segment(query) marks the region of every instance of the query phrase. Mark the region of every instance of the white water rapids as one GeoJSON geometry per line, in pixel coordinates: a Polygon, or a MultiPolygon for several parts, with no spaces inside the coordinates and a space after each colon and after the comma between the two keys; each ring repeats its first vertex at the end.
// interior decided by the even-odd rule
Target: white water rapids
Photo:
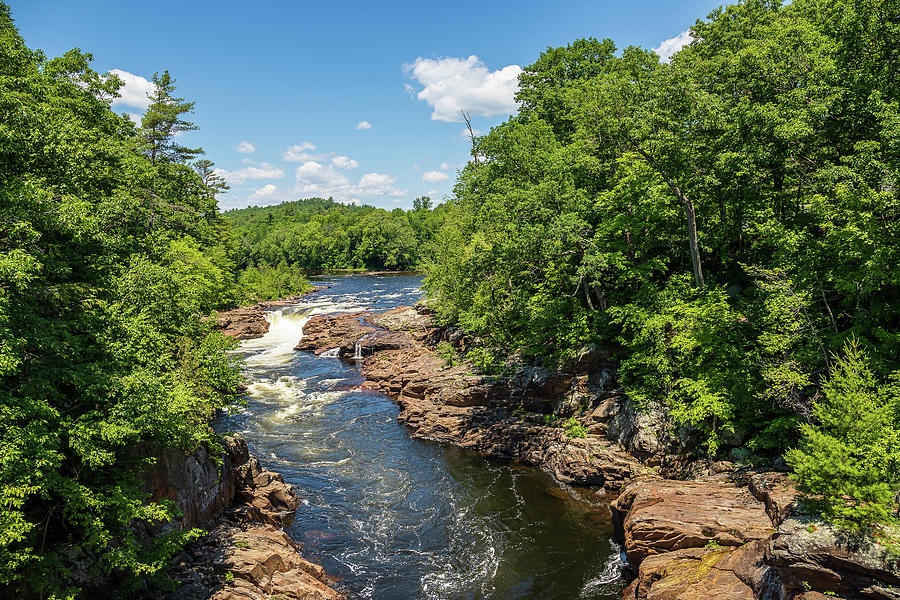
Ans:
{"type": "Polygon", "coordinates": [[[246,409],[224,419],[220,428],[242,432],[257,456],[294,486],[303,503],[288,532],[305,546],[305,554],[341,580],[336,585],[351,598],[393,599],[618,599],[622,588],[620,550],[609,543],[610,529],[608,509],[602,502],[573,500],[580,491],[563,489],[536,469],[489,461],[460,449],[412,439],[397,421],[397,405],[380,394],[360,390],[361,377],[354,361],[344,361],[326,353],[318,357],[294,350],[308,319],[317,314],[364,309],[381,310],[415,303],[421,296],[418,278],[356,276],[325,279],[330,288],[311,295],[297,305],[268,311],[269,333],[242,345],[249,381],[246,409]]]}

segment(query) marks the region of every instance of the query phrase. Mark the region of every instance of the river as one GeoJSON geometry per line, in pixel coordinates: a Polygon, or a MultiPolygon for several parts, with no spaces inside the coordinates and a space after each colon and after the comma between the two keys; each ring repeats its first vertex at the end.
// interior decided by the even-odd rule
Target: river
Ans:
{"type": "Polygon", "coordinates": [[[620,599],[622,587],[620,548],[612,543],[608,506],[582,491],[561,487],[549,476],[534,468],[492,461],[454,447],[410,438],[397,419],[397,406],[382,394],[359,390],[362,379],[355,363],[294,351],[305,322],[313,314],[367,309],[382,310],[415,303],[422,295],[419,276],[381,276],[354,275],[317,277],[313,283],[329,287],[305,297],[299,304],[269,311],[270,332],[261,338],[242,343],[249,383],[247,407],[223,419],[219,428],[242,433],[265,467],[281,472],[302,499],[302,505],[287,531],[306,547],[304,554],[340,580],[336,586],[350,597],[382,600],[429,599],[620,599]]]}

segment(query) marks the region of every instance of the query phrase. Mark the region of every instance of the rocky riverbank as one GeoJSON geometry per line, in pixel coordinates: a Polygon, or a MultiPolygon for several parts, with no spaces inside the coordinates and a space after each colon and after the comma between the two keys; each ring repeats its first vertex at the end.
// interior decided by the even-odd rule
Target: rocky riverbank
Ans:
{"type": "MultiPolygon", "coordinates": [[[[345,358],[354,356],[358,342],[366,388],[384,393],[397,400],[400,407],[399,420],[409,427],[414,437],[446,442],[496,458],[521,461],[548,471],[562,482],[616,489],[635,476],[649,472],[644,464],[598,432],[608,430],[625,399],[605,387],[609,377],[600,353],[584,354],[569,372],[552,372],[535,368],[523,370],[512,377],[494,378],[472,374],[471,366],[437,356],[432,345],[446,337],[446,330],[432,326],[429,314],[421,308],[403,307],[382,314],[352,313],[314,316],[306,325],[297,349],[320,354],[330,350],[345,358]],[[564,428],[546,424],[554,407],[557,415],[569,406],[575,409],[588,402],[595,405],[589,414],[577,416],[574,422],[591,436],[571,437],[564,428]]],[[[634,433],[621,431],[623,438],[634,433]]]]}
{"type": "Polygon", "coordinates": [[[628,599],[689,599],[711,598],[780,600],[785,599],[811,600],[832,597],[855,599],[897,600],[900,596],[900,565],[884,548],[862,538],[854,539],[840,533],[819,518],[801,514],[793,485],[784,473],[762,472],[740,472],[692,481],[677,481],[654,478],[637,478],[627,485],[612,506],[617,540],[625,545],[630,564],[637,576],[622,596],[628,599]]]}
{"type": "Polygon", "coordinates": [[[428,311],[419,306],[400,308],[383,313],[347,313],[315,316],[307,323],[297,349],[318,354],[329,352],[344,358],[359,357],[367,388],[385,393],[399,402],[399,421],[409,426],[412,436],[447,442],[493,457],[521,461],[542,468],[564,482],[602,487],[620,493],[613,506],[617,539],[624,545],[635,578],[622,596],[629,599],[761,598],[809,600],[830,597],[900,600],[900,566],[880,546],[846,538],[819,519],[798,514],[796,493],[785,473],[745,468],[730,463],[690,460],[682,451],[691,445],[691,432],[673,432],[663,418],[653,411],[638,411],[616,388],[611,357],[596,349],[585,349],[578,358],[555,372],[535,367],[517,367],[509,377],[480,376],[455,353],[465,351],[465,340],[455,331],[433,326],[428,311]]]}
{"type": "Polygon", "coordinates": [[[330,587],[331,581],[321,567],[304,559],[298,545],[282,530],[300,504],[292,489],[279,474],[262,469],[258,460],[250,455],[245,441],[241,437],[230,436],[223,439],[226,451],[220,471],[204,450],[186,455],[171,450],[158,460],[146,477],[154,500],[166,498],[176,503],[182,518],[165,526],[185,529],[197,527],[209,528],[209,532],[178,554],[171,563],[168,574],[178,586],[168,594],[155,591],[145,598],[172,600],[269,600],[276,597],[294,600],[340,600],[345,597],[330,587]]]}

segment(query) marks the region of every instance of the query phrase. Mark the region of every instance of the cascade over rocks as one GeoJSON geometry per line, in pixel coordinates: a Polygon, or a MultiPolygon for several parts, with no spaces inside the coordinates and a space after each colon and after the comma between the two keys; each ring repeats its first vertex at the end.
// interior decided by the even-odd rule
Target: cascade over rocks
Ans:
{"type": "Polygon", "coordinates": [[[224,334],[235,338],[239,340],[260,338],[268,332],[269,324],[265,317],[265,310],[294,304],[305,295],[325,288],[317,287],[301,295],[275,300],[261,302],[251,306],[244,306],[225,311],[218,312],[212,319],[216,328],[224,334]]]}

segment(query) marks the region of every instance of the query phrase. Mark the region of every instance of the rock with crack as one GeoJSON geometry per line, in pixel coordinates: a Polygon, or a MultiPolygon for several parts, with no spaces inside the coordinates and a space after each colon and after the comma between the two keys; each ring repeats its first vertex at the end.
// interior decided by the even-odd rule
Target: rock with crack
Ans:
{"type": "Polygon", "coordinates": [[[625,544],[626,553],[633,568],[638,568],[644,559],[650,556],[687,548],[701,548],[709,544],[721,546],[738,547],[752,541],[768,538],[775,531],[763,504],[746,489],[727,482],[707,481],[681,481],[652,478],[638,478],[628,483],[612,506],[615,536],[625,544]]]}
{"type": "Polygon", "coordinates": [[[623,600],[697,600],[711,598],[719,600],[752,600],[761,596],[767,586],[769,574],[767,565],[763,561],[765,541],[760,540],[736,547],[687,548],[650,556],[642,561],[636,578],[623,593],[623,600]]]}

